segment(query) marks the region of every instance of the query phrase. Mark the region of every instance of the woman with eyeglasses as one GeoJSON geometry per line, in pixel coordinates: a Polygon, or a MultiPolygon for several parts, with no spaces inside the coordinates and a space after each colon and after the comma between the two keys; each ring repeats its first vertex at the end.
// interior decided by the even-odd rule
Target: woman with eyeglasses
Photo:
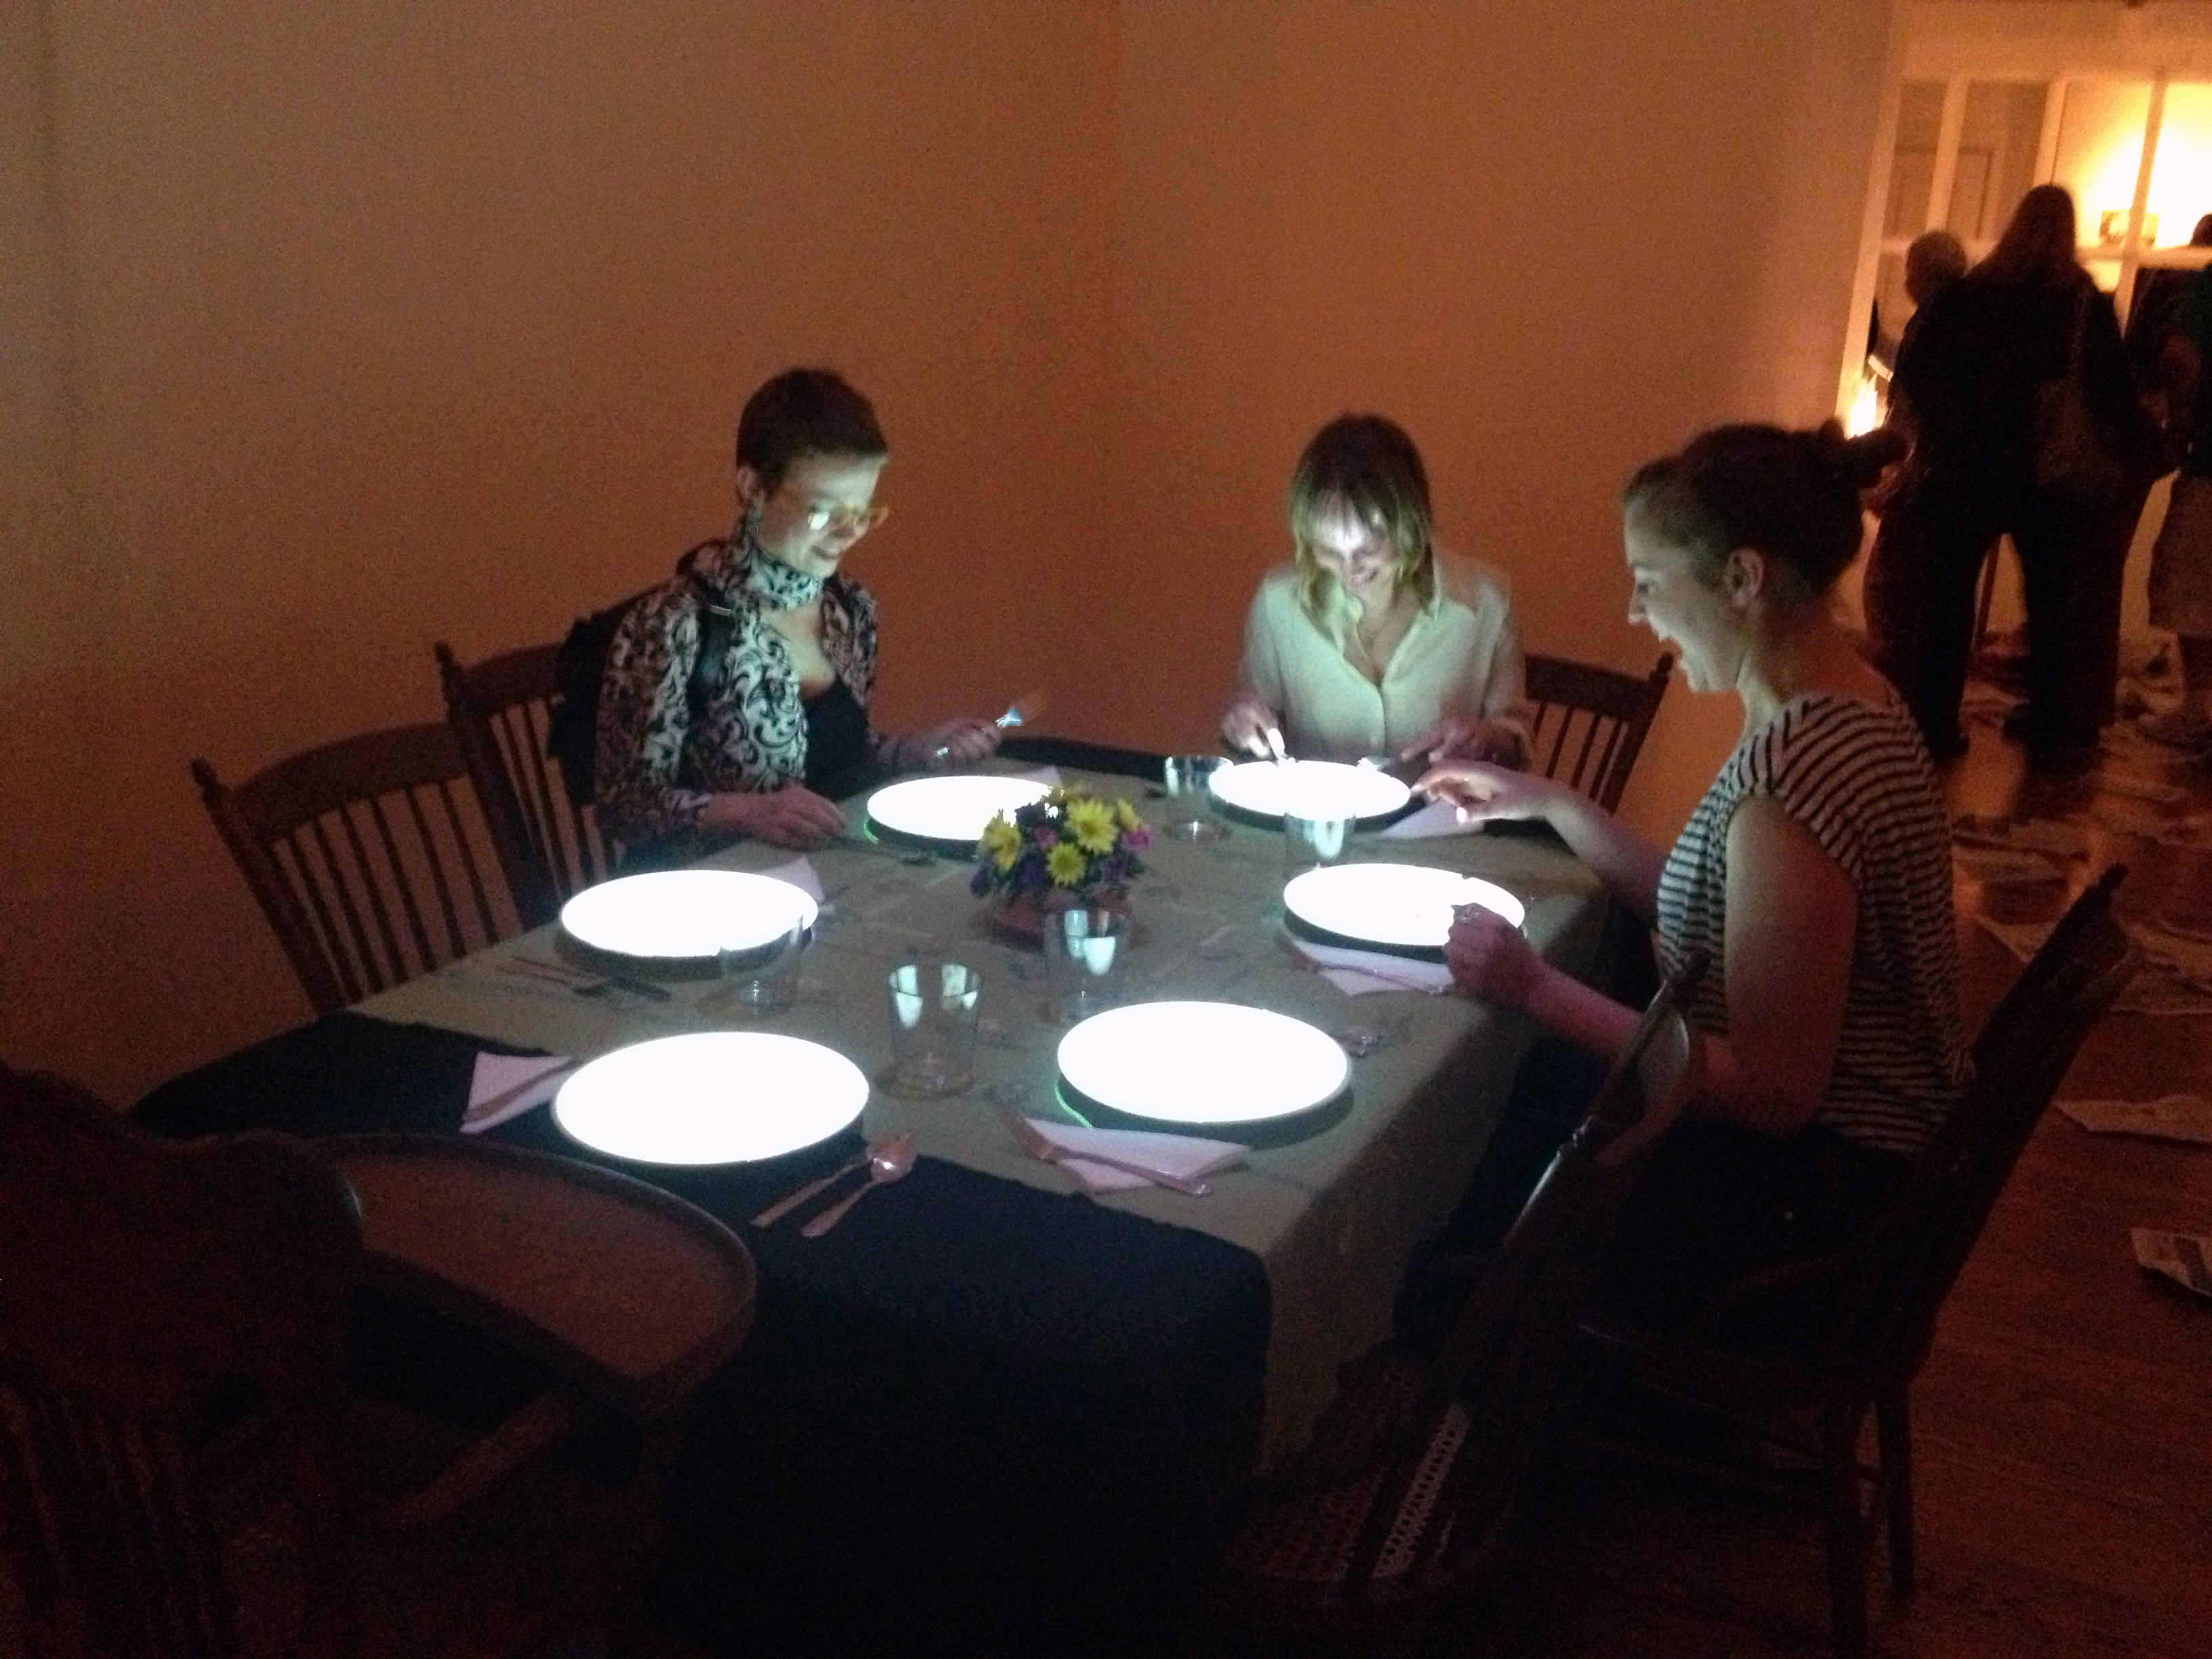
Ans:
{"type": "Polygon", "coordinates": [[[1523,763],[1529,734],[1522,651],[1504,580],[1486,567],[1436,549],[1426,471],[1413,441],[1395,422],[1375,415],[1346,415],[1323,426],[1299,458],[1286,505],[1294,560],[1265,576],[1248,617],[1239,690],[1221,720],[1222,738],[1232,752],[1346,761],[1380,755],[1426,764],[1455,758],[1523,763]]]}
{"type": "Polygon", "coordinates": [[[735,463],[740,515],[730,537],[625,615],[609,650],[599,711],[598,801],[603,828],[620,843],[626,866],[684,861],[739,835],[796,847],[838,833],[845,821],[835,802],[880,769],[929,763],[971,764],[995,750],[999,730],[988,720],[960,718],[900,736],[872,731],[866,711],[877,671],[876,603],[866,588],[839,569],[845,554],[888,514],[872,497],[889,450],[869,401],[834,372],[799,368],[770,379],[746,402],[738,422],[735,463]],[[702,637],[726,634],[720,662],[699,673],[702,637]]]}

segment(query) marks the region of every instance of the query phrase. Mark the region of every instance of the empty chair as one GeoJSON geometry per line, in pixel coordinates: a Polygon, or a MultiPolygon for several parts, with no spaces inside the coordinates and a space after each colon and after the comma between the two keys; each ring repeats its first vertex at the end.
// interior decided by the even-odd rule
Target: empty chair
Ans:
{"type": "Polygon", "coordinates": [[[453,733],[446,724],[431,723],[367,732],[274,763],[234,788],[222,783],[207,761],[196,758],[190,768],[210,813],[318,1013],[331,1012],[520,931],[521,922],[453,733]]]}
{"type": "MultiPolygon", "coordinates": [[[[2112,908],[2124,868],[2115,866],[2082,894],[1984,1024],[1974,1044],[1975,1077],[1966,1095],[1918,1159],[1904,1194],[1856,1249],[1766,1268],[1720,1293],[1686,1336],[1647,1332],[1595,1313],[1583,1321],[1585,1351],[1638,1383],[1753,1424],[1786,1423],[1796,1410],[1816,1415],[1834,1646],[1843,1659],[1860,1659],[1868,1650],[1865,1575],[1873,1532],[1886,1516],[1893,1590],[1909,1595],[1914,1577],[1909,1388],[1931,1347],[1936,1317],[2018,1158],[2084,1039],[2136,972],[2140,958],[2112,908]],[[1876,1424],[1876,1462],[1863,1468],[1857,1448],[1869,1412],[1876,1424]]],[[[1740,1483],[1741,1470],[1717,1471],[1740,1483]]]]}
{"type": "Polygon", "coordinates": [[[609,859],[592,803],[574,801],[547,750],[551,707],[556,694],[557,642],[515,649],[464,667],[442,641],[434,646],[448,717],[490,825],[524,919],[533,927],[554,920],[562,902],[608,874],[609,859]]]}
{"type": "Polygon", "coordinates": [[[752,1263],[728,1230],[676,1199],[567,1161],[465,1142],[354,1144],[335,1162],[311,1144],[270,1133],[171,1143],[147,1134],[58,1080],[0,1071],[0,1647],[40,1659],[229,1659],[232,1655],[413,1656],[543,1652],[549,1639],[592,1640],[649,1563],[649,1514],[680,1407],[698,1382],[736,1350],[752,1312],[752,1263]],[[349,1296],[367,1272],[516,1342],[547,1383],[485,1436],[348,1392],[349,1296]],[[544,1455],[562,1429],[588,1421],[623,1425],[643,1454],[557,1460],[544,1455]],[[483,1244],[495,1223],[518,1230],[504,1251],[483,1244]]]}
{"type": "Polygon", "coordinates": [[[1642,678],[1593,665],[1533,653],[1525,658],[1526,690],[1535,710],[1531,730],[1531,769],[1568,784],[1610,811],[1617,806],[1668,685],[1674,659],[1672,653],[1662,653],[1650,673],[1642,678]]]}
{"type": "Polygon", "coordinates": [[[1389,1342],[1346,1365],[1334,1398],[1305,1450],[1251,1496],[1212,1596],[1214,1612],[1236,1624],[1291,1635],[1330,1632],[1379,1644],[1416,1637],[1429,1620],[1476,1590],[1496,1562],[1505,1522],[1556,1405],[1576,1324],[1647,1151],[1674,1119],[1693,1081],[1696,1045],[1678,1004],[1692,970],[1654,998],[1635,1036],[1498,1250],[1474,1278],[1448,1338],[1433,1361],[1389,1342]]]}

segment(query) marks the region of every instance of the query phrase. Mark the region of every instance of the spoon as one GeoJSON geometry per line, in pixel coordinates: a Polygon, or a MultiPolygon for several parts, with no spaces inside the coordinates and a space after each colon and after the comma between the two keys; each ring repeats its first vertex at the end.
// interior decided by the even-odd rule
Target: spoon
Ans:
{"type": "Polygon", "coordinates": [[[902,1133],[870,1149],[868,1158],[869,1182],[804,1224],[800,1234],[809,1239],[820,1237],[836,1225],[859,1200],[875,1187],[902,1179],[911,1171],[916,1158],[912,1135],[902,1133]]]}
{"type": "Polygon", "coordinates": [[[797,1207],[824,1191],[848,1175],[866,1166],[873,1154],[889,1142],[872,1143],[825,1176],[807,1183],[754,1217],[750,1224],[757,1228],[769,1228],[797,1207]]]}

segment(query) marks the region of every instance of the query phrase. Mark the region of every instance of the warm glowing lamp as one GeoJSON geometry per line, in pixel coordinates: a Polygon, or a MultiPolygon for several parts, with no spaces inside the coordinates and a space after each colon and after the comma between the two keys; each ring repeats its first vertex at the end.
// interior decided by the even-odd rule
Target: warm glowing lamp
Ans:
{"type": "Polygon", "coordinates": [[[755,1161],[780,1156],[816,1144],[857,1121],[869,1096],[868,1081],[853,1061],[821,1045],[781,1034],[745,1031],[692,1033],[650,1041],[614,1051],[583,1066],[562,1085],[552,1109],[555,1121],[572,1139],[608,1156],[654,1164],[702,1165],[755,1161]]]}
{"type": "Polygon", "coordinates": [[[572,939],[592,949],[631,957],[655,960],[711,960],[724,952],[761,949],[787,935],[795,923],[811,927],[819,911],[816,901],[801,888],[776,878],[738,872],[694,869],[622,877],[586,889],[569,900],[561,909],[561,926],[572,939]]]}
{"type": "Polygon", "coordinates": [[[1059,1073],[1071,1090],[1119,1114],[1183,1126],[1237,1126],[1271,1121],[1317,1108],[1340,1096],[1349,1079],[1349,1058],[1338,1041],[1310,1024],[1268,1010],[1217,1002],[1170,1001],[1141,1004],[1106,1011],[1079,1024],[1062,1038],[1058,1049],[1059,1073]]]}

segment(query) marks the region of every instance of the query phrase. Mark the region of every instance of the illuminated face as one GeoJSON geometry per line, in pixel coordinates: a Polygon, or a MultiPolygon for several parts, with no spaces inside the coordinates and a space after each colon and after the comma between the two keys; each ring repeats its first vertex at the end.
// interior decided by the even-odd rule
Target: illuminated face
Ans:
{"type": "Polygon", "coordinates": [[[759,507],[758,539],[764,552],[802,574],[825,578],[834,574],[843,554],[884,517],[887,510],[872,505],[872,496],[886,458],[814,453],[801,456],[792,463],[781,483],[772,490],[763,490],[757,475],[746,466],[738,468],[739,492],[747,502],[759,507]]]}
{"type": "Polygon", "coordinates": [[[1624,521],[1624,539],[1631,585],[1628,620],[1648,629],[1659,641],[1676,647],[1691,688],[1702,692],[1735,687],[1744,647],[1743,620],[1723,589],[1709,586],[1698,577],[1691,552],[1654,534],[1639,514],[1630,513],[1624,521]]]}
{"type": "Polygon", "coordinates": [[[1311,531],[1310,548],[1318,562],[1351,593],[1364,603],[1389,597],[1399,551],[1382,528],[1364,522],[1348,504],[1338,500],[1322,504],[1316,514],[1311,531]]]}

